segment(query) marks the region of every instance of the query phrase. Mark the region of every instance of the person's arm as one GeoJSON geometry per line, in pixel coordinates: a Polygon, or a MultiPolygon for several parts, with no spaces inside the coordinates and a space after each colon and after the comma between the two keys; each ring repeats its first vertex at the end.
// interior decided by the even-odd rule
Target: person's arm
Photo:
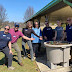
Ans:
{"type": "Polygon", "coordinates": [[[57,31],[55,31],[55,39],[57,36],[57,31]]]}
{"type": "Polygon", "coordinates": [[[23,27],[22,32],[24,35],[24,29],[23,27]]]}
{"type": "Polygon", "coordinates": [[[34,40],[36,38],[31,37],[33,38],[29,38],[25,36],[22,36],[23,39],[30,40],[34,40]]]}
{"type": "Polygon", "coordinates": [[[63,29],[63,37],[61,38],[62,42],[65,38],[64,34],[65,35],[64,30],[63,29]]]}
{"type": "Polygon", "coordinates": [[[36,36],[41,40],[42,40],[42,37],[38,36],[34,31],[32,28],[32,33],[36,36]]]}
{"type": "Polygon", "coordinates": [[[46,31],[44,27],[43,32],[43,36],[46,36],[46,32],[44,31],[46,31]]]}
{"type": "Polygon", "coordinates": [[[39,38],[41,37],[39,36],[35,33],[33,29],[32,28],[32,33],[39,38]]]}
{"type": "Polygon", "coordinates": [[[11,41],[9,41],[8,45],[10,52],[8,53],[12,54],[10,53],[14,54],[13,53],[11,49],[11,41]]]}
{"type": "Polygon", "coordinates": [[[33,36],[32,38],[27,38],[29,37],[25,36],[24,35],[20,30],[20,35],[23,39],[30,40],[34,40],[33,36]]]}
{"type": "Polygon", "coordinates": [[[40,39],[41,37],[43,41],[42,33],[41,28],[40,31],[40,39]]]}
{"type": "Polygon", "coordinates": [[[46,41],[47,39],[46,32],[44,31],[46,31],[44,27],[43,32],[43,36],[46,41]]]}
{"type": "Polygon", "coordinates": [[[62,40],[64,40],[66,37],[66,32],[64,32],[62,40]]]}
{"type": "Polygon", "coordinates": [[[53,40],[56,40],[57,35],[57,31],[55,31],[55,38],[54,36],[53,40]]]}
{"type": "Polygon", "coordinates": [[[42,36],[42,32],[40,28],[40,36],[42,36]]]}

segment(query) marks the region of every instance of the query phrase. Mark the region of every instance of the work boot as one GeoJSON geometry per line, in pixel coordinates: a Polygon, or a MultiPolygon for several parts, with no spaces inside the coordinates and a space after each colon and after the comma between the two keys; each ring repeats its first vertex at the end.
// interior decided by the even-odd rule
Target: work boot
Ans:
{"type": "Polygon", "coordinates": [[[22,62],[17,64],[21,65],[19,66],[23,66],[23,63],[22,62]]]}

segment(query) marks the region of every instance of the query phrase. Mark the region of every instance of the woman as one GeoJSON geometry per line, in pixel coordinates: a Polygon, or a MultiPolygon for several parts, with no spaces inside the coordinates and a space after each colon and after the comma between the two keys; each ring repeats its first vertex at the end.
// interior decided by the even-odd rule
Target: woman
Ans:
{"type": "MultiPolygon", "coordinates": [[[[32,41],[32,43],[34,54],[35,57],[38,57],[38,52],[40,52],[40,50],[41,42],[39,38],[33,34],[31,36],[36,39],[32,41]]],[[[37,35],[41,37],[42,37],[42,33],[40,28],[38,22],[36,22],[35,21],[34,28],[32,28],[37,35]]]]}
{"type": "Polygon", "coordinates": [[[55,38],[54,36],[53,40],[57,40],[58,41],[63,40],[64,31],[62,26],[61,28],[61,21],[59,20],[57,20],[57,25],[58,25],[55,29],[55,38]]]}
{"type": "Polygon", "coordinates": [[[7,58],[8,62],[8,69],[13,70],[15,68],[13,67],[12,66],[12,56],[13,58],[12,53],[13,55],[11,48],[11,42],[12,38],[11,40],[11,34],[9,32],[10,26],[6,25],[8,26],[5,26],[4,31],[0,31],[0,52],[3,52],[7,58]]]}
{"type": "MultiPolygon", "coordinates": [[[[30,38],[31,37],[31,33],[32,33],[41,39],[43,39],[35,33],[32,28],[32,25],[30,21],[28,21],[26,27],[27,28],[23,28],[22,33],[26,36],[30,38]]],[[[26,41],[30,49],[31,60],[33,61],[34,60],[33,55],[33,49],[31,41],[29,40],[22,39],[22,48],[25,56],[25,47],[26,41]]]]}

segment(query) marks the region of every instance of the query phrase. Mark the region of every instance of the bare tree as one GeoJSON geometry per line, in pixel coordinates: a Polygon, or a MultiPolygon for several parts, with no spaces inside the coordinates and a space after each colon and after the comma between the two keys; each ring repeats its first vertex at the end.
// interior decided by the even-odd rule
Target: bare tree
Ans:
{"type": "Polygon", "coordinates": [[[0,7],[0,29],[2,26],[2,24],[6,18],[7,14],[6,15],[6,10],[1,4],[0,7]]]}
{"type": "Polygon", "coordinates": [[[26,20],[32,16],[35,12],[33,7],[29,6],[26,10],[24,16],[24,20],[26,20]]]}

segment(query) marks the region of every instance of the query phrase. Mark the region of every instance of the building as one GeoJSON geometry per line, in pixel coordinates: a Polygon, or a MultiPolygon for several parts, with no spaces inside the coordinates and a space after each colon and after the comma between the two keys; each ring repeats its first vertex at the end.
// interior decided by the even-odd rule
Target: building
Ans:
{"type": "Polygon", "coordinates": [[[56,23],[56,20],[60,19],[60,21],[61,19],[63,23],[65,23],[67,18],[68,17],[72,17],[72,0],[54,0],[48,4],[40,10],[35,14],[25,21],[25,22],[29,21],[33,21],[31,22],[35,23],[33,22],[38,20],[41,26],[42,25],[43,25],[45,21],[49,21],[51,23],[56,23]]]}

